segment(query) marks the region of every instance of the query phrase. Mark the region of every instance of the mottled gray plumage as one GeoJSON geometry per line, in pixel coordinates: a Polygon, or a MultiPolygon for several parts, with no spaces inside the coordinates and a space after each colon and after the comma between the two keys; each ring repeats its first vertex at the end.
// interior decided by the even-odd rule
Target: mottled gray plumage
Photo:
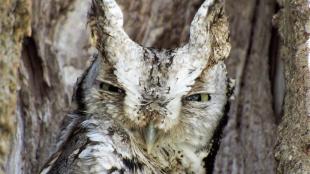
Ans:
{"type": "MultiPolygon", "coordinates": [[[[133,42],[122,29],[123,19],[121,11],[114,0],[94,0],[89,17],[89,22],[96,45],[99,52],[92,64],[78,82],[74,99],[77,104],[77,109],[70,115],[71,119],[63,136],[62,141],[57,151],[50,159],[41,172],[50,174],[61,173],[196,173],[205,173],[205,168],[203,160],[208,155],[211,145],[211,139],[223,115],[224,106],[227,102],[228,82],[224,62],[212,58],[214,54],[211,45],[213,37],[209,34],[210,24],[208,9],[213,4],[213,0],[206,0],[195,16],[191,27],[189,43],[180,48],[170,50],[145,48],[133,42]]],[[[228,52],[221,55],[227,56],[228,52]]]]}

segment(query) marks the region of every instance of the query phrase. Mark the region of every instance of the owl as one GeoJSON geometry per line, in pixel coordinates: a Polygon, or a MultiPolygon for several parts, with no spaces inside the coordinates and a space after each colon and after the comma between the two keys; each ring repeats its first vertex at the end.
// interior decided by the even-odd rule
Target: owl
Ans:
{"type": "Polygon", "coordinates": [[[114,0],[93,0],[89,15],[89,24],[94,42],[98,51],[91,65],[78,81],[74,98],[78,108],[70,114],[70,122],[67,126],[58,150],[54,153],[41,171],[41,174],[65,174],[69,173],[84,174],[134,173],[138,174],[193,173],[198,174],[207,172],[205,162],[211,149],[214,136],[222,120],[229,90],[229,83],[224,63],[220,60],[216,61],[211,57],[215,55],[212,45],[212,39],[210,30],[211,22],[207,18],[211,16],[210,10],[214,4],[213,0],[206,0],[202,5],[195,16],[191,25],[189,42],[180,48],[172,49],[159,49],[143,47],[130,39],[123,29],[123,15],[120,8],[114,0]]]}

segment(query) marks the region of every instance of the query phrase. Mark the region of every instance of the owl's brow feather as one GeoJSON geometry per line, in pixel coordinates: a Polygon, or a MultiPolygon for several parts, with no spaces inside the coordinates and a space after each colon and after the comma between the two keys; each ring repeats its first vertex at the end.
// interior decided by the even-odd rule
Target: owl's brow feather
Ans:
{"type": "Polygon", "coordinates": [[[201,91],[199,92],[193,92],[188,94],[187,97],[188,95],[201,94],[207,94],[218,95],[222,95],[227,93],[223,93],[209,92],[205,91],[201,91]]]}
{"type": "MultiPolygon", "coordinates": [[[[148,101],[150,102],[145,102],[145,100],[144,100],[140,103],[142,104],[137,104],[137,106],[146,106],[151,104],[155,102],[156,102],[156,100],[148,101]]],[[[175,99],[175,97],[173,98],[167,99],[162,103],[164,104],[159,104],[164,107],[166,105],[171,101],[175,99]]]]}

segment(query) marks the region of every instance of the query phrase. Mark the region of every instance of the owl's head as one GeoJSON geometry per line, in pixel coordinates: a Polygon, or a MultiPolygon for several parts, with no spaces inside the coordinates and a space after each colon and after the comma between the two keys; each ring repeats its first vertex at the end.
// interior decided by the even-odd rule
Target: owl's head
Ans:
{"type": "Polygon", "coordinates": [[[222,115],[222,111],[226,102],[227,84],[226,70],[222,60],[229,54],[229,44],[225,45],[220,53],[211,48],[215,42],[211,28],[219,14],[214,11],[209,12],[209,7],[213,4],[213,0],[206,0],[195,16],[191,25],[189,43],[179,48],[170,50],[147,48],[141,46],[130,39],[123,29],[123,18],[121,10],[114,0],[94,0],[89,16],[89,22],[95,44],[98,50],[98,57],[89,71],[95,72],[85,77],[90,81],[86,86],[88,92],[85,93],[86,111],[98,117],[108,117],[112,119],[131,135],[142,143],[149,152],[154,145],[163,142],[171,141],[186,142],[190,137],[193,144],[206,143],[210,138],[222,115]]]}

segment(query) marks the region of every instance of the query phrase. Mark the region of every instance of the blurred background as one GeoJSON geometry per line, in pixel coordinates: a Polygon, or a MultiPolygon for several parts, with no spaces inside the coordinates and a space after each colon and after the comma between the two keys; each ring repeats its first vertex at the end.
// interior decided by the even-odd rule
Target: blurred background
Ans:
{"type": "MultiPolygon", "coordinates": [[[[230,77],[236,79],[235,97],[230,106],[229,117],[214,164],[214,173],[250,174],[297,173],[310,173],[310,108],[310,91],[308,54],[310,46],[306,44],[310,32],[309,11],[309,2],[305,0],[223,0],[225,12],[229,20],[231,52],[226,62],[230,77]]],[[[75,82],[89,64],[95,49],[91,47],[87,25],[87,12],[90,6],[90,0],[0,0],[0,104],[0,173],[37,173],[48,157],[56,148],[57,138],[66,113],[70,111],[72,94],[75,82]]],[[[133,40],[145,46],[160,48],[174,48],[187,43],[190,21],[204,0],[116,0],[123,10],[125,19],[125,30],[133,40]]]]}

